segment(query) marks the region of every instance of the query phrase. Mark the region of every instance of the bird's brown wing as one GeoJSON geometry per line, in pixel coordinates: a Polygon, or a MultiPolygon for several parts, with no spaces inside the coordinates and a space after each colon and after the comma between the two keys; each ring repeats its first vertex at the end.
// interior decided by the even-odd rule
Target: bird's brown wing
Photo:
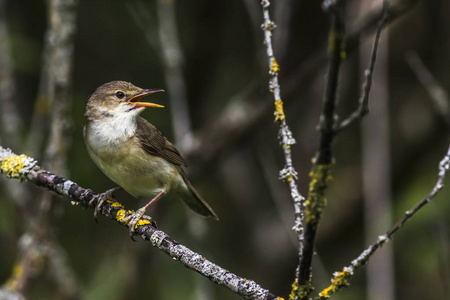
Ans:
{"type": "Polygon", "coordinates": [[[173,144],[169,142],[159,130],[154,126],[142,117],[137,117],[137,127],[136,134],[141,144],[146,151],[151,154],[159,156],[176,165],[188,166],[187,164],[173,144]]]}

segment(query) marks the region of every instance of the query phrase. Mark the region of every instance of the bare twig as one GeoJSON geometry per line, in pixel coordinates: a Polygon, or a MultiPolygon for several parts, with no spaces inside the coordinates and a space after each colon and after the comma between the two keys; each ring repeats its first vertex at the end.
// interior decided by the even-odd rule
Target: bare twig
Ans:
{"type": "Polygon", "coordinates": [[[357,258],[352,261],[350,265],[343,268],[343,271],[335,273],[331,285],[322,291],[317,299],[326,299],[330,297],[330,295],[338,291],[343,287],[348,286],[348,281],[355,271],[360,267],[366,264],[375,251],[389,241],[396,232],[405,225],[405,223],[413,217],[420,209],[431,201],[439,192],[443,188],[446,175],[450,168],[450,145],[446,154],[439,164],[438,177],[436,184],[428,195],[411,209],[405,212],[405,215],[388,231],[383,235],[379,236],[376,242],[363,251],[357,258]]]}
{"type": "MultiPolygon", "coordinates": [[[[136,226],[136,232],[143,240],[151,242],[153,246],[170,256],[173,260],[178,261],[188,268],[197,272],[206,277],[215,283],[226,287],[246,299],[269,299],[267,300],[277,299],[277,297],[259,285],[254,281],[242,278],[207,260],[201,255],[178,243],[172,239],[162,231],[157,229],[156,223],[141,219],[136,226]]],[[[2,174],[9,178],[13,178],[22,181],[27,181],[39,186],[44,187],[58,194],[71,198],[74,205],[80,205],[84,207],[89,207],[89,203],[96,195],[91,191],[81,187],[69,180],[51,173],[41,168],[34,159],[23,155],[16,155],[11,150],[0,147],[0,169],[2,174]]],[[[102,207],[102,214],[128,228],[128,224],[124,220],[131,212],[123,207],[120,203],[107,200],[102,207]]],[[[93,210],[97,204],[94,200],[90,207],[93,210]]]]}
{"type": "Polygon", "coordinates": [[[361,96],[359,99],[359,105],[358,109],[354,112],[347,118],[340,123],[334,130],[337,134],[338,133],[356,121],[360,119],[366,115],[369,111],[369,96],[372,84],[372,78],[375,65],[377,52],[381,33],[389,17],[388,13],[389,9],[388,1],[383,1],[383,10],[384,12],[382,17],[378,24],[372,50],[371,58],[369,63],[369,67],[365,70],[364,74],[366,79],[363,85],[363,91],[361,96]]]}
{"type": "MultiPolygon", "coordinates": [[[[279,137],[285,158],[285,166],[280,172],[280,179],[286,180],[288,181],[294,206],[295,219],[295,223],[292,229],[296,232],[298,241],[298,249],[299,261],[301,261],[303,256],[303,249],[304,231],[303,227],[304,215],[303,213],[304,197],[299,193],[296,182],[297,178],[297,173],[294,168],[292,161],[291,145],[295,144],[295,140],[292,135],[292,133],[287,126],[286,119],[283,108],[283,103],[281,99],[281,90],[278,81],[278,73],[280,69],[273,52],[272,45],[272,32],[275,28],[274,22],[270,20],[269,8],[270,4],[269,0],[263,0],[261,3],[263,11],[264,21],[262,28],[264,31],[264,44],[265,44],[269,61],[269,72],[270,76],[269,85],[269,90],[273,93],[275,108],[275,121],[277,121],[279,125],[279,137]]],[[[297,269],[297,277],[299,271],[297,269]]]]}
{"type": "Polygon", "coordinates": [[[450,126],[450,98],[447,92],[443,87],[434,77],[417,54],[416,52],[411,51],[406,54],[406,59],[409,65],[419,80],[426,89],[430,96],[436,111],[442,118],[447,125],[450,126]]]}
{"type": "MultiPolygon", "coordinates": [[[[361,80],[364,84],[359,109],[364,106],[368,111],[370,91],[370,115],[361,122],[354,119],[361,129],[362,170],[362,190],[364,209],[364,234],[366,243],[370,244],[375,236],[386,230],[386,224],[392,224],[391,193],[391,178],[389,145],[390,141],[388,104],[389,100],[388,43],[387,31],[381,35],[383,24],[388,17],[384,15],[378,25],[376,32],[363,35],[360,40],[371,40],[371,43],[360,43],[361,80]],[[378,83],[369,89],[370,81],[378,83]],[[377,71],[374,70],[376,54],[377,71]]],[[[387,244],[383,251],[372,257],[372,261],[365,270],[367,300],[393,300],[395,292],[393,244],[387,244]]],[[[362,13],[375,2],[371,1],[359,1],[357,5],[362,13]]],[[[387,11],[387,6],[385,1],[385,11],[387,11]]]]}

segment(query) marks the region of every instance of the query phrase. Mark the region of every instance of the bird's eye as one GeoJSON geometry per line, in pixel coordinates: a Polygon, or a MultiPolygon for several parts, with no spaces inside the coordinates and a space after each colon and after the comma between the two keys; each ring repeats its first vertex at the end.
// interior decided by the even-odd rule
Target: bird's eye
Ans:
{"type": "Polygon", "coordinates": [[[118,90],[115,94],[117,98],[121,99],[125,96],[123,92],[119,91],[118,90]]]}

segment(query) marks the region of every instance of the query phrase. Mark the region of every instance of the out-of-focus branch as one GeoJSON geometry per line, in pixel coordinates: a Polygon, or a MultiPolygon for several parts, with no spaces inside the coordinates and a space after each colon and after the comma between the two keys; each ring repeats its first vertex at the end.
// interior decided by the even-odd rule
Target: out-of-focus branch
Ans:
{"type": "Polygon", "coordinates": [[[187,99],[187,95],[185,82],[182,70],[183,57],[178,37],[176,17],[175,12],[175,1],[167,1],[157,0],[158,22],[158,33],[151,29],[154,22],[149,13],[148,9],[142,1],[128,4],[128,8],[132,16],[135,23],[140,27],[144,34],[149,45],[154,49],[156,53],[160,54],[164,69],[165,82],[169,93],[171,105],[171,111],[174,127],[175,141],[181,150],[187,147],[190,147],[192,131],[187,99]],[[159,35],[159,39],[154,38],[159,35]]]}
{"type": "Polygon", "coordinates": [[[0,137],[4,143],[7,141],[10,147],[17,147],[19,142],[18,137],[20,137],[23,130],[18,111],[16,106],[17,102],[14,98],[16,90],[15,84],[15,80],[13,76],[13,59],[11,53],[8,25],[6,21],[5,8],[6,0],[0,0],[0,82],[0,118],[1,122],[0,131],[0,137]]]}
{"type": "Polygon", "coordinates": [[[78,0],[53,0],[49,2],[49,29],[48,33],[49,37],[46,42],[50,44],[48,59],[49,77],[48,87],[49,87],[48,95],[52,104],[52,110],[50,128],[50,137],[46,153],[46,160],[50,168],[60,173],[64,173],[67,151],[71,136],[68,130],[70,122],[68,112],[71,105],[70,90],[71,85],[73,52],[74,45],[73,40],[76,29],[76,11],[78,0]]]}
{"type": "MultiPolygon", "coordinates": [[[[280,69],[275,57],[272,45],[272,33],[275,28],[275,24],[270,18],[269,10],[270,0],[265,0],[261,2],[264,20],[262,27],[264,31],[264,42],[266,49],[269,62],[269,89],[273,94],[275,109],[274,115],[279,127],[279,138],[283,151],[285,159],[285,165],[279,174],[280,179],[289,181],[288,182],[294,207],[295,221],[293,229],[297,233],[298,247],[298,251],[299,261],[301,261],[303,256],[304,228],[303,229],[304,216],[303,212],[304,198],[299,192],[296,182],[297,178],[297,174],[292,161],[291,145],[295,144],[295,140],[287,124],[282,102],[281,97],[281,89],[278,80],[278,73],[280,69]]],[[[297,279],[299,272],[299,268],[297,271],[297,279]]]]}
{"type": "Polygon", "coordinates": [[[176,143],[183,149],[185,148],[184,144],[189,143],[191,135],[191,123],[188,106],[186,87],[182,69],[183,58],[180,44],[179,43],[176,18],[175,12],[174,1],[157,0],[159,31],[159,39],[163,57],[165,81],[169,91],[174,129],[176,143]]]}
{"type": "Polygon", "coordinates": [[[425,88],[429,94],[433,103],[435,110],[442,118],[447,125],[450,126],[450,98],[446,90],[442,86],[434,77],[417,54],[416,52],[412,51],[406,54],[406,59],[409,65],[419,80],[425,88]]]}
{"type": "MultiPolygon", "coordinates": [[[[186,267],[199,273],[217,284],[224,286],[246,299],[270,300],[275,299],[280,299],[259,285],[254,281],[242,278],[207,260],[201,255],[178,243],[172,239],[162,231],[157,229],[156,223],[141,219],[138,223],[136,228],[136,232],[144,241],[150,241],[152,245],[170,256],[173,260],[181,263],[186,267]]],[[[2,174],[9,178],[13,178],[22,181],[27,181],[39,186],[44,187],[58,194],[71,198],[72,204],[94,209],[97,205],[96,200],[91,203],[90,202],[96,195],[91,191],[81,187],[69,180],[51,173],[41,168],[34,159],[23,155],[16,155],[11,150],[0,147],[0,169],[2,174]]],[[[115,221],[128,228],[128,224],[124,220],[131,212],[123,207],[120,203],[108,200],[103,204],[101,213],[107,217],[115,221]]]]}
{"type": "MultiPolygon", "coordinates": [[[[362,122],[358,122],[361,129],[362,163],[362,188],[364,208],[364,234],[366,243],[370,244],[375,236],[386,230],[386,224],[392,224],[391,193],[391,174],[390,149],[389,94],[389,74],[388,69],[389,52],[387,31],[380,37],[382,28],[387,18],[386,14],[380,21],[376,33],[364,35],[361,40],[375,39],[372,43],[360,43],[361,80],[364,84],[363,95],[360,99],[360,109],[365,106],[368,112],[369,92],[371,99],[370,115],[362,122]],[[368,88],[373,77],[375,84],[372,88],[368,88]],[[376,55],[377,70],[374,72],[375,60],[376,55]],[[368,61],[370,67],[365,68],[368,61]]],[[[367,300],[393,300],[395,296],[394,263],[393,245],[388,243],[380,253],[372,258],[365,271],[367,300]]],[[[358,1],[359,11],[364,11],[374,3],[374,1],[358,1]]]]}
{"type": "MultiPolygon", "coordinates": [[[[16,84],[13,72],[13,59],[10,47],[11,38],[9,32],[9,27],[6,18],[5,8],[6,0],[0,0],[0,88],[0,139],[3,143],[7,143],[9,147],[18,147],[22,141],[18,139],[21,138],[23,133],[23,123],[17,107],[18,101],[14,99],[16,91],[16,84]]],[[[11,195],[15,202],[20,208],[21,212],[27,217],[29,212],[27,206],[26,200],[28,195],[27,190],[23,189],[16,184],[5,185],[5,190],[11,195]]]]}
{"type": "MultiPolygon", "coordinates": [[[[49,108],[51,112],[50,121],[50,137],[45,156],[47,166],[59,173],[64,173],[68,146],[71,135],[67,132],[68,125],[69,91],[71,81],[72,67],[73,39],[76,26],[76,14],[77,0],[50,0],[48,4],[48,28],[45,43],[44,63],[42,72],[41,85],[45,87],[46,100],[53,105],[49,108]]],[[[15,264],[15,268],[20,268],[21,272],[13,274],[11,287],[16,291],[26,293],[33,280],[44,272],[44,260],[54,267],[52,274],[57,283],[61,294],[67,299],[80,299],[72,273],[68,265],[61,265],[67,261],[58,258],[63,258],[62,249],[56,247],[50,233],[52,229],[50,223],[53,218],[53,196],[49,193],[41,193],[41,199],[38,213],[32,214],[28,220],[31,225],[28,232],[23,235],[21,240],[29,241],[27,245],[20,253],[15,264]],[[60,278],[56,268],[64,272],[66,276],[60,278]]],[[[42,137],[46,130],[46,126],[41,125],[32,132],[32,138],[42,137]]],[[[33,150],[39,153],[41,142],[33,145],[33,150]]],[[[38,120],[44,116],[37,112],[34,121],[38,120]]]]}
{"type": "Polygon", "coordinates": [[[57,151],[56,147],[62,147],[64,140],[56,141],[56,137],[67,136],[60,133],[66,129],[68,121],[59,116],[64,115],[67,108],[67,101],[61,101],[69,97],[69,90],[71,77],[73,46],[73,36],[76,28],[76,24],[75,20],[76,16],[75,11],[79,0],[52,0],[48,2],[48,20],[49,26],[46,32],[43,54],[39,89],[36,101],[28,139],[28,151],[39,154],[42,149],[48,127],[50,124],[50,137],[53,141],[49,143],[50,148],[46,150],[46,157],[53,161],[53,156],[57,151]]]}
{"type": "Polygon", "coordinates": [[[322,291],[317,299],[327,299],[334,293],[338,291],[343,287],[348,286],[348,281],[353,274],[355,270],[364,265],[368,262],[370,258],[375,252],[378,249],[391,239],[391,238],[398,230],[404,226],[406,222],[412,218],[420,209],[431,201],[440,191],[443,188],[446,175],[450,168],[450,145],[446,154],[439,164],[438,174],[438,178],[435,185],[428,195],[411,209],[405,212],[405,215],[385,234],[378,237],[377,241],[361,253],[357,258],[352,261],[350,265],[343,268],[343,271],[334,273],[331,285],[322,291]]]}

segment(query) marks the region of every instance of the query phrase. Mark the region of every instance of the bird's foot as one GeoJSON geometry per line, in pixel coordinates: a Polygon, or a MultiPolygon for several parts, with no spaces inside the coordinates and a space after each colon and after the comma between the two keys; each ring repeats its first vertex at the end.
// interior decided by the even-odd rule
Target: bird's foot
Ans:
{"type": "Polygon", "coordinates": [[[137,210],[123,219],[122,222],[127,223],[129,228],[129,233],[132,238],[135,233],[135,230],[137,225],[140,220],[145,220],[151,222],[151,224],[154,224],[154,222],[150,216],[145,215],[146,210],[145,206],[137,210]]]}
{"type": "Polygon", "coordinates": [[[98,213],[101,212],[102,206],[105,201],[114,198],[113,194],[117,191],[121,189],[121,187],[117,187],[110,189],[103,193],[99,194],[92,198],[89,202],[89,206],[94,206],[96,200],[97,202],[94,209],[94,218],[97,223],[98,223],[97,218],[98,213]]]}

